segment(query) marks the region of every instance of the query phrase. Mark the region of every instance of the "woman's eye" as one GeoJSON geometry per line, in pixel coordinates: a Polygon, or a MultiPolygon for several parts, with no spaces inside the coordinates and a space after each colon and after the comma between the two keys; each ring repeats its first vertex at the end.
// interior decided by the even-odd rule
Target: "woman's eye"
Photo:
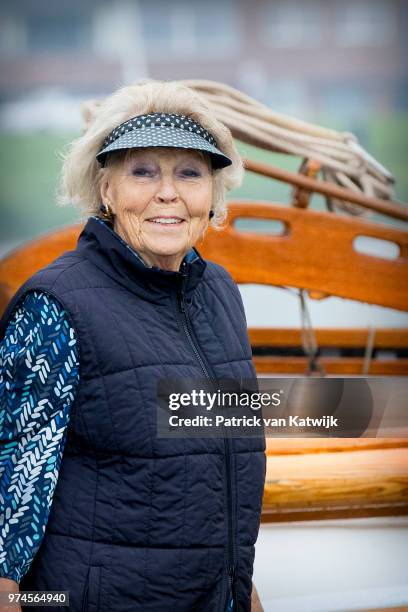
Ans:
{"type": "Polygon", "coordinates": [[[186,168],[188,169],[183,169],[182,172],[183,175],[189,177],[198,177],[201,175],[199,171],[192,169],[186,168]]]}
{"type": "Polygon", "coordinates": [[[133,169],[133,175],[138,176],[144,177],[145,176],[150,176],[153,174],[153,170],[147,168],[141,167],[139,168],[137,168],[133,169]]]}

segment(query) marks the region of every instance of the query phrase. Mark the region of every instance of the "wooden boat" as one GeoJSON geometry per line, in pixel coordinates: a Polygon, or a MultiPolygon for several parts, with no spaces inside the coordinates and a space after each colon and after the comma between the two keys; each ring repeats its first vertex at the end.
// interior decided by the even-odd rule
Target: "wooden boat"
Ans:
{"type": "MultiPolygon", "coordinates": [[[[408,218],[408,207],[357,189],[316,178],[322,163],[310,158],[304,161],[298,173],[292,173],[273,166],[245,159],[246,170],[284,182],[294,187],[292,201],[289,206],[271,202],[241,201],[230,202],[227,222],[222,232],[209,229],[204,241],[197,246],[204,257],[219,263],[228,269],[238,284],[253,283],[297,288],[300,298],[322,299],[331,295],[408,312],[408,234],[406,230],[368,221],[360,216],[339,214],[333,209],[323,212],[309,209],[310,194],[319,193],[339,204],[356,206],[361,210],[375,211],[406,222],[408,218]],[[359,236],[367,236],[396,244],[399,254],[393,261],[355,251],[354,241],[359,236]],[[236,225],[237,219],[278,220],[283,228],[280,234],[241,232],[236,225]]],[[[266,522],[273,522],[369,516],[408,515],[408,437],[381,439],[274,439],[267,442],[268,464],[262,519],[266,522]]],[[[368,329],[357,328],[337,329],[275,329],[271,327],[248,329],[258,375],[309,375],[315,373],[332,376],[406,376],[408,372],[408,329],[376,329],[374,334],[368,329]]],[[[81,226],[73,226],[58,230],[31,241],[0,260],[0,310],[3,311],[14,292],[29,276],[65,251],[74,248],[81,226]]],[[[245,135],[232,120],[230,126],[235,136],[245,139],[245,135]]],[[[252,135],[245,140],[259,144],[259,140],[252,135]]],[[[219,115],[225,120],[225,105],[219,115]]],[[[194,82],[199,90],[202,82],[194,82]]]]}

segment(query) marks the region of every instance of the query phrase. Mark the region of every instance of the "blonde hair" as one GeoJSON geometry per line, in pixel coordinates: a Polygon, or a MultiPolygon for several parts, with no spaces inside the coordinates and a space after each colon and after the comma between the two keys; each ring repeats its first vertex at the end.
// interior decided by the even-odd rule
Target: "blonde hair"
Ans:
{"type": "Polygon", "coordinates": [[[64,155],[60,182],[57,193],[57,199],[60,204],[74,204],[79,206],[88,214],[98,214],[100,203],[100,181],[103,174],[101,166],[95,157],[106,137],[116,126],[135,116],[156,112],[184,114],[197,121],[214,136],[219,149],[233,161],[232,165],[213,171],[213,200],[212,207],[214,215],[210,222],[213,227],[219,229],[226,218],[227,212],[226,192],[241,184],[244,172],[243,161],[236,148],[230,130],[218,120],[203,98],[189,87],[177,81],[144,80],[133,85],[122,87],[100,102],[90,101],[82,105],[82,114],[86,124],[84,133],[69,145],[68,152],[64,155]]]}

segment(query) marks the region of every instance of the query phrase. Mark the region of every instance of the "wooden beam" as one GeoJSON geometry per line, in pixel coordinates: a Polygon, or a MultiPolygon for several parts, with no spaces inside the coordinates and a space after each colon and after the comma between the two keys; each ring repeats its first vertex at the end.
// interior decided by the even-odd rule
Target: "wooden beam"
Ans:
{"type": "Polygon", "coordinates": [[[342,187],[336,185],[330,182],[318,180],[296,173],[291,172],[268,164],[248,159],[244,162],[246,170],[283,182],[291,184],[308,191],[328,196],[356,204],[379,213],[403,220],[408,222],[408,205],[372,197],[368,197],[361,193],[342,187]]]}
{"type": "Polygon", "coordinates": [[[408,311],[408,233],[394,228],[336,214],[256,202],[230,202],[227,221],[222,233],[209,228],[203,242],[196,245],[204,257],[220,264],[228,270],[236,282],[299,288],[312,291],[408,311]],[[399,255],[392,260],[359,252],[355,247],[355,240],[361,236],[392,242],[398,247],[399,255]],[[271,221],[280,221],[285,229],[281,234],[259,233],[237,229],[235,222],[239,219],[271,221]]]}
{"type": "MultiPolygon", "coordinates": [[[[317,360],[327,374],[346,375],[370,375],[403,376],[408,375],[408,358],[384,359],[372,359],[370,362],[368,372],[364,372],[364,358],[355,357],[322,357],[317,360]]],[[[258,374],[305,374],[308,370],[308,361],[307,357],[284,357],[254,356],[253,360],[255,368],[258,374]]]]}
{"type": "Polygon", "coordinates": [[[272,511],[268,509],[262,509],[261,522],[266,523],[296,522],[303,521],[312,521],[331,520],[361,518],[368,518],[390,516],[408,516],[408,504],[404,504],[400,507],[386,505],[382,506],[371,506],[366,505],[362,507],[349,505],[341,508],[300,508],[296,510],[289,510],[281,509],[272,511]]]}
{"type": "Polygon", "coordinates": [[[399,448],[408,447],[408,438],[329,438],[325,439],[319,438],[266,438],[266,449],[267,455],[295,455],[313,453],[332,452],[336,453],[341,452],[347,452],[376,449],[381,450],[388,448],[399,448]]]}
{"type": "Polygon", "coordinates": [[[275,521],[294,520],[307,520],[319,518],[335,518],[355,516],[408,515],[408,446],[403,446],[398,448],[382,448],[337,452],[311,452],[299,455],[268,455],[266,481],[263,502],[263,520],[275,521]]]}
{"type": "MultiPolygon", "coordinates": [[[[371,331],[367,328],[315,328],[314,332],[318,346],[323,347],[346,348],[358,348],[366,346],[368,336],[371,331]]],[[[296,328],[249,328],[248,333],[252,347],[268,346],[275,347],[289,347],[302,346],[302,337],[301,330],[296,328]]],[[[376,328],[374,331],[373,348],[389,349],[408,349],[408,329],[404,328],[376,328]]]]}

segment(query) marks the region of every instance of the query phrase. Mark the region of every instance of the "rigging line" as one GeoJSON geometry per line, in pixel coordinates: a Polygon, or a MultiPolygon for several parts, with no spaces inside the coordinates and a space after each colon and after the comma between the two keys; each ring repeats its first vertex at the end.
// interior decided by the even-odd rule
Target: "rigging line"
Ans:
{"type": "Polygon", "coordinates": [[[308,358],[309,374],[318,373],[322,376],[324,376],[325,372],[319,361],[317,356],[318,350],[318,346],[310,315],[305,296],[305,289],[299,289],[298,294],[300,303],[301,325],[301,331],[303,348],[308,358]]]}
{"type": "Polygon", "coordinates": [[[368,331],[366,344],[363,364],[362,373],[365,376],[367,376],[369,372],[372,359],[373,352],[374,346],[374,342],[376,330],[374,326],[370,324],[368,328],[368,331]]]}

